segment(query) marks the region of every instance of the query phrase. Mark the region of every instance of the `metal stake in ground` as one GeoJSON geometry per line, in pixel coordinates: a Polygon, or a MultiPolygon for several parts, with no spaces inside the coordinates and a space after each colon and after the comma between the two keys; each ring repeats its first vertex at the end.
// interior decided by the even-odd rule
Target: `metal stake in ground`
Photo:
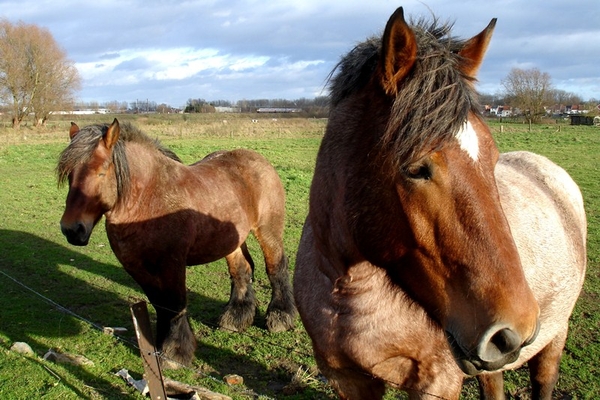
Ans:
{"type": "Polygon", "coordinates": [[[148,313],[146,301],[142,301],[135,304],[130,307],[134,324],[136,334],[145,372],[145,377],[147,381],[150,394],[152,400],[166,400],[167,398],[156,348],[151,330],[150,320],[148,313]]]}

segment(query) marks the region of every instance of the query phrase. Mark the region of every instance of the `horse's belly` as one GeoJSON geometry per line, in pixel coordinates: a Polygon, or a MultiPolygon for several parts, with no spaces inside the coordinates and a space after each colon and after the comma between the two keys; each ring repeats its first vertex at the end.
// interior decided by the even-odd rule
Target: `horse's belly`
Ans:
{"type": "Polygon", "coordinates": [[[250,230],[250,223],[246,220],[231,220],[222,219],[209,213],[203,213],[190,209],[185,209],[159,217],[150,218],[145,221],[134,223],[118,223],[107,218],[107,232],[113,250],[123,265],[137,264],[139,262],[174,264],[191,266],[209,263],[225,257],[238,248],[246,239],[250,230]]]}

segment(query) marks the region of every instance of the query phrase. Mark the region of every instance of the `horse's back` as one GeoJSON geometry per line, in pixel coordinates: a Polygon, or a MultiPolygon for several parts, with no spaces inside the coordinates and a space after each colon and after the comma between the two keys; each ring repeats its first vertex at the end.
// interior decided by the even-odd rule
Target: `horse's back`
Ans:
{"type": "Polygon", "coordinates": [[[200,160],[191,166],[202,165],[211,165],[223,167],[225,165],[230,165],[234,168],[240,170],[248,168],[253,168],[267,171],[270,173],[275,171],[273,166],[266,158],[256,151],[248,149],[235,149],[231,150],[218,150],[210,153],[200,160]]]}
{"type": "Polygon", "coordinates": [[[541,309],[541,328],[539,336],[532,345],[524,348],[518,363],[523,362],[542,348],[556,336],[566,332],[569,317],[581,290],[586,266],[586,240],[587,228],[583,200],[579,188],[567,172],[543,156],[521,151],[502,154],[496,168],[496,178],[503,208],[516,243],[527,280],[532,289],[541,309]]]}
{"type": "Polygon", "coordinates": [[[247,149],[236,149],[234,150],[220,150],[209,154],[199,161],[190,166],[199,178],[209,181],[213,180],[218,181],[221,187],[228,184],[235,186],[241,195],[249,200],[262,202],[266,200],[270,202],[283,203],[285,196],[285,192],[278,174],[273,165],[263,156],[255,151],[247,149]]]}
{"type": "MultiPolygon", "coordinates": [[[[278,173],[273,165],[262,155],[254,150],[246,149],[219,150],[208,155],[203,159],[191,166],[191,170],[195,173],[197,179],[211,189],[202,196],[211,196],[216,199],[213,203],[226,212],[234,208],[244,211],[244,217],[248,221],[250,230],[264,228],[280,239],[283,234],[285,214],[285,190],[278,173]],[[233,207],[234,202],[237,206],[233,207]]],[[[234,211],[233,214],[239,216],[239,212],[234,211]]]]}

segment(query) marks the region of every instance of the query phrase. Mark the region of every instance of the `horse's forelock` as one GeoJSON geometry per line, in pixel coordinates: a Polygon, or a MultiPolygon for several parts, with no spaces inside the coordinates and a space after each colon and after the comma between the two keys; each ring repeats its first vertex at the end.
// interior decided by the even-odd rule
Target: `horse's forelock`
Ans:
{"type": "Polygon", "coordinates": [[[75,169],[77,165],[88,162],[91,155],[98,144],[98,142],[104,133],[107,125],[90,125],[80,130],[74,138],[70,142],[68,146],[61,152],[56,170],[57,172],[59,185],[64,184],[71,172],[75,169]]]}
{"type": "MultiPolygon", "coordinates": [[[[404,167],[424,153],[432,150],[455,136],[467,119],[470,111],[477,113],[478,107],[475,92],[470,78],[463,75],[459,68],[460,57],[457,53],[464,43],[448,36],[444,38],[433,35],[430,31],[416,30],[419,47],[417,60],[413,69],[402,85],[392,107],[387,128],[381,139],[382,149],[392,149],[398,167],[404,167]]],[[[450,28],[443,29],[439,28],[438,33],[448,33],[450,28]]]]}

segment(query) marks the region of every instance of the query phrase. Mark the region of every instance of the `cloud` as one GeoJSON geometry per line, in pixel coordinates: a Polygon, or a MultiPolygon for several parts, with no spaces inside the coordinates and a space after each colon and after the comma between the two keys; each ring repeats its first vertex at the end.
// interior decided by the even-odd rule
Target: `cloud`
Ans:
{"type": "MultiPolygon", "coordinates": [[[[222,99],[307,97],[323,94],[323,85],[328,74],[342,55],[366,37],[381,33],[387,20],[398,4],[391,1],[365,2],[361,0],[316,0],[267,2],[254,0],[162,1],[130,1],[102,0],[84,3],[71,0],[56,0],[51,7],[41,7],[31,0],[3,3],[2,11],[14,21],[21,20],[47,27],[75,64],[83,78],[83,88],[79,96],[85,101],[130,101],[139,96],[181,107],[188,98],[222,99]]],[[[493,17],[498,17],[497,27],[479,76],[479,90],[490,93],[500,90],[500,83],[513,66],[534,67],[551,74],[556,87],[599,99],[600,73],[596,62],[600,49],[599,33],[600,7],[591,7],[585,2],[574,2],[567,5],[561,0],[548,0],[543,3],[508,0],[497,6],[476,0],[451,3],[440,0],[407,0],[402,2],[407,16],[431,18],[432,11],[442,19],[455,21],[454,35],[466,38],[479,33],[493,17]]]]}
{"type": "Polygon", "coordinates": [[[98,58],[99,59],[112,59],[117,58],[120,56],[118,52],[111,52],[113,53],[108,53],[99,55],[98,58]]]}
{"type": "Polygon", "coordinates": [[[152,67],[152,65],[150,61],[144,57],[138,56],[134,58],[120,63],[114,67],[114,71],[133,71],[146,70],[152,67]]]}

